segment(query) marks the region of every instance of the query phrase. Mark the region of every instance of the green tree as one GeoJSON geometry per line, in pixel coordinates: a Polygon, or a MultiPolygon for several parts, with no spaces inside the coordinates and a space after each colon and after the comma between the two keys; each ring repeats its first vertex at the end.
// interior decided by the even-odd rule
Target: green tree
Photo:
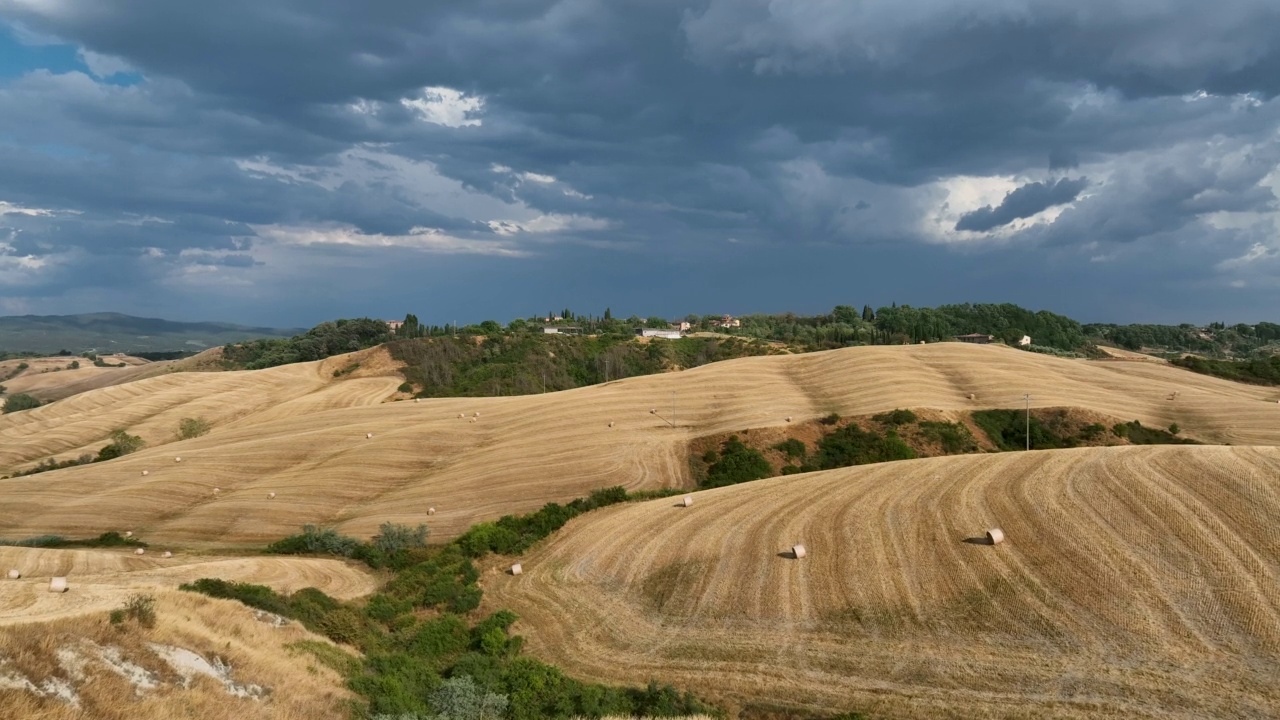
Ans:
{"type": "Polygon", "coordinates": [[[3,407],[3,413],[7,414],[37,408],[41,406],[41,402],[37,399],[25,393],[18,393],[8,397],[3,407]]]}
{"type": "Polygon", "coordinates": [[[607,307],[604,313],[603,320],[607,321],[613,320],[612,319],[611,309],[607,307]]]}
{"type": "Polygon", "coordinates": [[[870,305],[864,305],[862,312],[862,320],[866,322],[874,322],[875,318],[875,314],[870,305]]]}
{"type": "Polygon", "coordinates": [[[178,440],[183,440],[190,439],[202,436],[208,433],[211,428],[211,425],[208,420],[202,417],[196,418],[184,418],[180,420],[177,433],[178,440]]]}
{"type": "Polygon", "coordinates": [[[142,448],[145,443],[139,436],[130,435],[122,429],[117,429],[110,434],[111,442],[99,451],[97,461],[103,461],[108,460],[132,453],[142,448]]]}

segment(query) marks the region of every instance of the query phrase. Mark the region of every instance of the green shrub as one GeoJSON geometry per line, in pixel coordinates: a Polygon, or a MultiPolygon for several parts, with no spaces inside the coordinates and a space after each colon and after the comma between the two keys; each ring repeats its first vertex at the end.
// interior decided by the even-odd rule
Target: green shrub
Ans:
{"type": "Polygon", "coordinates": [[[1180,428],[1177,423],[1172,423],[1168,428],[1168,433],[1172,435],[1176,435],[1180,433],[1180,428]]]}
{"type": "Polygon", "coordinates": [[[921,422],[919,426],[923,435],[927,438],[940,444],[944,453],[949,454],[960,454],[976,452],[978,449],[978,445],[967,427],[961,423],[941,422],[921,422]]]}
{"type": "Polygon", "coordinates": [[[705,487],[720,487],[769,477],[774,474],[771,466],[760,452],[743,444],[736,436],[731,436],[723,443],[719,460],[708,468],[705,487]]]}
{"type": "Polygon", "coordinates": [[[830,469],[895,460],[912,459],[916,457],[915,453],[893,430],[883,436],[871,431],[865,431],[856,425],[849,425],[829,433],[819,441],[815,461],[816,469],[830,469]]]}
{"type": "Polygon", "coordinates": [[[109,616],[109,622],[113,625],[119,625],[123,624],[127,617],[127,612],[123,609],[115,609],[110,611],[109,616]]]}
{"type": "Polygon", "coordinates": [[[178,430],[176,434],[179,440],[191,439],[205,435],[210,431],[211,425],[208,420],[202,417],[195,418],[184,418],[179,421],[178,430]]]}
{"type": "Polygon", "coordinates": [[[896,409],[892,411],[872,416],[873,420],[882,424],[889,425],[898,426],[915,423],[918,417],[911,410],[903,409],[896,409]]]}
{"type": "Polygon", "coordinates": [[[17,393],[7,397],[3,406],[3,413],[7,414],[37,408],[41,406],[41,402],[30,395],[23,393],[17,393]]]}
{"type": "Polygon", "coordinates": [[[361,547],[361,542],[348,536],[341,535],[334,529],[309,524],[303,526],[302,533],[284,538],[267,546],[267,552],[278,554],[325,554],[346,557],[356,557],[361,547]]]}
{"type": "Polygon", "coordinates": [[[830,426],[838,423],[841,418],[839,414],[835,412],[832,412],[818,421],[822,424],[830,426]]]}
{"type": "Polygon", "coordinates": [[[477,685],[474,679],[466,675],[448,679],[430,695],[429,704],[432,711],[441,717],[450,720],[498,720],[503,717],[508,705],[508,698],[504,695],[491,692],[477,685]]]}
{"type": "Polygon", "coordinates": [[[100,450],[97,457],[97,461],[104,461],[120,457],[137,451],[145,445],[144,441],[138,436],[130,435],[122,429],[117,429],[110,434],[111,442],[100,450]]]}
{"type": "MultiPolygon", "coordinates": [[[[975,422],[1000,450],[1011,451],[1025,449],[1027,440],[1027,420],[1025,412],[1015,409],[998,409],[973,412],[972,416],[975,422]]],[[[1069,446],[1068,439],[1056,434],[1036,417],[1032,416],[1029,422],[1030,428],[1031,448],[1036,449],[1060,448],[1069,446]]]]}
{"type": "Polygon", "coordinates": [[[412,383],[406,382],[402,382],[398,387],[398,392],[403,393],[410,394],[414,393],[415,389],[412,383]]]}
{"type": "Polygon", "coordinates": [[[786,440],[774,445],[773,449],[783,452],[790,458],[803,458],[807,452],[807,447],[803,441],[794,438],[790,438],[786,440]]]}

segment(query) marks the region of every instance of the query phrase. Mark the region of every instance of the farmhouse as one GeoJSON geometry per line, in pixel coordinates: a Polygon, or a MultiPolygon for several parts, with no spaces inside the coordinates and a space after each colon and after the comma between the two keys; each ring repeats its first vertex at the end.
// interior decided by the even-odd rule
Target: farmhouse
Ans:
{"type": "Polygon", "coordinates": [[[1028,335],[1024,335],[1018,342],[1017,344],[1022,347],[1026,347],[1032,345],[1032,338],[1028,335]]]}
{"type": "Polygon", "coordinates": [[[575,326],[543,326],[543,334],[582,335],[582,328],[575,326]]]}
{"type": "Polygon", "coordinates": [[[682,335],[679,330],[671,329],[637,328],[635,333],[641,337],[673,339],[680,339],[682,335]]]}
{"type": "Polygon", "coordinates": [[[401,320],[387,320],[385,322],[389,329],[394,333],[398,332],[405,323],[401,320]]]}
{"type": "Polygon", "coordinates": [[[676,329],[682,332],[687,332],[692,328],[692,324],[688,321],[684,320],[673,320],[669,323],[673,329],[676,329]]]}
{"type": "Polygon", "coordinates": [[[726,314],[722,316],[719,320],[711,320],[709,324],[713,327],[724,328],[737,328],[741,327],[741,320],[726,314]]]}
{"type": "Polygon", "coordinates": [[[978,344],[989,344],[994,341],[994,336],[988,334],[976,333],[954,336],[955,340],[962,342],[978,344]]]}

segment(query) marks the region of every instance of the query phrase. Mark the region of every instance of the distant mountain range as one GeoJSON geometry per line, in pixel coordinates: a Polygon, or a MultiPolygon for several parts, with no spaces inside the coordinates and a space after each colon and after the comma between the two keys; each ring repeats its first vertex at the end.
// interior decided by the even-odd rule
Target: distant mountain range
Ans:
{"type": "Polygon", "coordinates": [[[37,316],[33,315],[0,317],[0,352],[22,352],[55,353],[61,350],[67,350],[77,354],[88,351],[103,353],[128,352],[201,351],[208,348],[251,339],[274,337],[290,337],[306,330],[295,328],[251,327],[219,322],[177,322],[160,319],[136,317],[117,313],[92,313],[88,314],[53,316],[37,316]]]}

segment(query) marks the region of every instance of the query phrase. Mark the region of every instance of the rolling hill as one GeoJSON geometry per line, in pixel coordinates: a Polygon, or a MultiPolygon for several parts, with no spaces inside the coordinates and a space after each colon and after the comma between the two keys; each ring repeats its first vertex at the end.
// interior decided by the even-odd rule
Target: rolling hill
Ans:
{"type": "Polygon", "coordinates": [[[1275,448],[1119,447],[941,458],[881,464],[774,479],[696,493],[692,507],[674,506],[671,499],[614,507],[576,519],[544,546],[521,558],[524,574],[515,578],[494,567],[483,578],[489,604],[515,610],[533,653],[582,677],[602,681],[645,676],[697,688],[724,702],[867,711],[873,717],[1027,717],[1131,718],[1276,717],[1280,712],[1280,532],[1280,451],[1275,448]],[[994,547],[979,541],[989,527],[1001,527],[1008,540],[994,547]],[[796,560],[788,552],[795,543],[805,544],[807,556],[796,560]]]}
{"type": "Polygon", "coordinates": [[[855,348],[813,354],[739,359],[676,373],[636,378],[558,393],[517,397],[429,399],[389,403],[401,378],[379,350],[259,371],[220,373],[176,373],[80,394],[38,409],[0,417],[0,472],[10,472],[49,457],[67,458],[100,447],[111,430],[122,427],[147,439],[150,447],[121,459],[0,482],[0,538],[46,533],[85,536],[130,526],[148,539],[212,545],[258,545],[294,532],[304,523],[332,524],[349,534],[368,537],[382,521],[430,522],[435,540],[456,536],[475,522],[585,495],[594,488],[621,484],[631,489],[689,486],[686,444],[694,437],[820,417],[830,412],[863,415],[903,407],[961,410],[1022,406],[1022,393],[1030,391],[1034,407],[1076,407],[1160,428],[1176,421],[1185,434],[1210,443],[1280,444],[1280,407],[1275,389],[1244,386],[1157,364],[1067,360],[996,347],[950,344],[855,348]],[[212,421],[214,431],[195,440],[172,441],[178,419],[200,415],[212,421]],[[666,423],[674,399],[675,429],[666,423]],[[333,376],[359,361],[358,371],[333,376]]]}
{"type": "Polygon", "coordinates": [[[215,322],[181,322],[131,316],[117,313],[93,313],[74,315],[48,316],[25,315],[0,317],[0,350],[14,352],[55,353],[65,349],[74,353],[93,351],[101,353],[157,351],[201,350],[230,343],[265,337],[290,337],[302,330],[244,326],[215,322]]]}

